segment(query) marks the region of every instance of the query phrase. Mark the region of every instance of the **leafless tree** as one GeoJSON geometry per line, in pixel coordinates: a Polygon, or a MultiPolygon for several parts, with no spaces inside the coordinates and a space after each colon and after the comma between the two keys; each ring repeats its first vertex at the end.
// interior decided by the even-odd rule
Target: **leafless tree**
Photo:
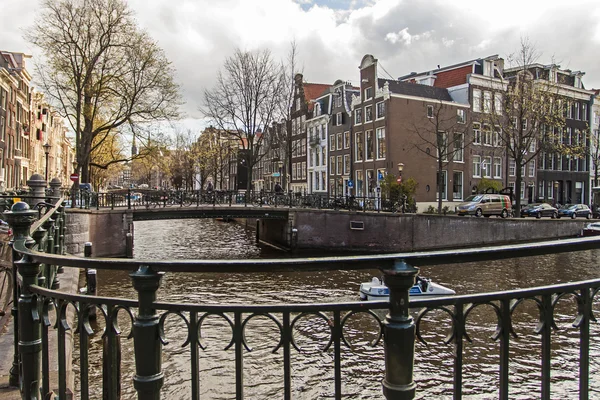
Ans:
{"type": "Polygon", "coordinates": [[[565,125],[565,109],[566,103],[559,93],[559,84],[548,77],[541,79],[534,75],[531,69],[538,59],[540,55],[537,49],[527,38],[522,38],[519,50],[507,58],[511,67],[505,70],[503,78],[508,84],[502,100],[497,105],[485,104],[485,99],[483,107],[485,118],[490,126],[494,126],[499,132],[500,145],[505,148],[509,158],[515,161],[515,189],[517,193],[515,197],[515,215],[520,216],[521,197],[519,192],[523,178],[522,169],[532,160],[536,159],[541,152],[552,152],[560,154],[577,153],[582,149],[578,146],[567,147],[559,140],[560,132],[565,125]]]}
{"type": "Polygon", "coordinates": [[[247,177],[249,186],[252,179],[252,169],[266,153],[262,147],[268,144],[265,138],[265,132],[273,122],[281,120],[282,103],[285,99],[286,91],[283,66],[273,60],[271,53],[267,50],[252,52],[237,49],[232,57],[227,58],[223,66],[223,70],[219,72],[213,89],[204,91],[204,103],[202,111],[215,127],[231,138],[236,140],[241,151],[242,161],[247,165],[247,177]]]}
{"type": "Polygon", "coordinates": [[[39,14],[34,25],[25,38],[42,50],[43,58],[37,65],[38,78],[44,91],[70,125],[75,134],[76,158],[81,174],[81,181],[88,182],[89,176],[90,156],[103,140],[92,140],[98,137],[108,137],[105,132],[124,132],[126,127],[141,139],[148,137],[140,133],[149,122],[177,118],[180,99],[177,86],[173,80],[173,68],[161,49],[145,32],[137,27],[135,20],[125,0],[42,0],[39,14]]]}
{"type": "Polygon", "coordinates": [[[428,105],[428,118],[416,117],[409,122],[407,129],[411,134],[414,148],[428,157],[434,159],[437,167],[437,187],[438,191],[437,208],[438,213],[442,214],[442,204],[444,189],[443,172],[445,167],[459,154],[464,154],[464,150],[470,143],[467,136],[470,126],[466,117],[466,108],[459,118],[456,106],[446,104],[441,100],[428,105]]]}

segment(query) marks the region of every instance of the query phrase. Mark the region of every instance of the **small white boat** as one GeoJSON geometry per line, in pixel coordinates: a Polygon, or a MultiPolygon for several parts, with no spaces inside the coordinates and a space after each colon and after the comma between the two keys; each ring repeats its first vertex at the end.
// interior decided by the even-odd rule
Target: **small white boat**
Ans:
{"type": "MultiPolygon", "coordinates": [[[[433,296],[456,295],[455,291],[444,286],[434,283],[429,279],[418,277],[414,286],[410,289],[409,294],[411,296],[433,296]]],[[[373,277],[372,282],[361,283],[359,292],[361,300],[389,300],[389,289],[378,277],[373,277]]]]}

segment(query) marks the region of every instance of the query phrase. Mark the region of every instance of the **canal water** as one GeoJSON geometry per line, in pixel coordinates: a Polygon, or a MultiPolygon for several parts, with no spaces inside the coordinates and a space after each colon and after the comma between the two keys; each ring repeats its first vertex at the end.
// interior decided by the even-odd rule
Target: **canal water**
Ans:
{"type": "MultiPolygon", "coordinates": [[[[358,301],[358,286],[380,272],[375,270],[313,273],[201,274],[165,274],[158,295],[160,301],[206,304],[267,304],[358,301]]],[[[420,274],[463,294],[499,291],[596,278],[600,275],[599,250],[567,254],[526,258],[486,263],[436,266],[422,269],[420,274]]],[[[236,224],[209,220],[170,220],[135,222],[135,257],[143,259],[222,259],[287,257],[274,249],[256,247],[253,233],[236,224]]],[[[356,347],[352,350],[342,347],[342,366],[344,399],[383,399],[381,390],[384,362],[382,343],[372,347],[367,344],[377,336],[374,322],[365,317],[353,320],[346,329],[346,336],[356,347]]],[[[327,399],[333,397],[333,354],[331,350],[324,352],[317,350],[326,343],[328,327],[316,319],[306,319],[294,336],[305,352],[292,351],[293,399],[327,399]]],[[[465,398],[498,398],[499,345],[490,338],[496,330],[496,320],[491,308],[482,307],[474,311],[467,329],[473,343],[465,343],[463,392],[465,398]]],[[[244,353],[244,373],[245,395],[247,399],[279,399],[283,397],[283,358],[281,350],[273,354],[279,335],[274,324],[265,318],[257,318],[246,327],[247,339],[253,351],[244,353]]],[[[418,398],[452,398],[453,347],[443,343],[451,323],[442,313],[432,315],[421,327],[430,345],[416,344],[415,379],[418,385],[418,398]]],[[[515,315],[514,328],[519,337],[511,342],[510,398],[521,399],[540,398],[540,338],[535,332],[538,313],[533,304],[524,304],[515,315]]],[[[210,317],[202,334],[206,350],[200,350],[200,377],[201,399],[230,399],[235,397],[235,358],[232,350],[222,351],[231,338],[231,330],[219,319],[210,317]]],[[[553,335],[552,384],[553,398],[578,398],[578,334],[571,326],[577,311],[572,302],[563,302],[557,308],[556,321],[561,330],[553,335]]],[[[163,399],[190,398],[189,347],[181,347],[186,338],[186,326],[180,319],[170,317],[166,325],[166,334],[169,344],[164,348],[163,367],[165,374],[163,399]]],[[[98,271],[98,295],[136,299],[127,272],[98,271]]],[[[135,371],[131,340],[122,338],[123,399],[136,397],[130,383],[135,371]]],[[[90,381],[95,387],[95,398],[101,398],[101,337],[98,333],[92,337],[90,381]]],[[[599,359],[594,356],[600,353],[599,328],[594,324],[592,334],[591,381],[592,397],[600,397],[599,359]]],[[[122,314],[121,328],[127,335],[130,325],[122,314]]]]}

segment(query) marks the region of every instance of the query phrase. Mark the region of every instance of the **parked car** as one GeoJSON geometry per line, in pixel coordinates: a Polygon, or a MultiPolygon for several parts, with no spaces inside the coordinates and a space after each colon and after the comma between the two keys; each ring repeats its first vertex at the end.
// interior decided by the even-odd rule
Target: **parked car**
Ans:
{"type": "Polygon", "coordinates": [[[538,218],[545,217],[558,218],[558,210],[554,207],[547,203],[533,203],[535,204],[530,204],[526,206],[522,209],[520,214],[522,218],[529,216],[530,217],[534,217],[538,218]]]}
{"type": "Polygon", "coordinates": [[[558,210],[558,218],[565,217],[569,217],[573,219],[577,218],[577,217],[590,219],[592,216],[592,212],[589,207],[585,204],[576,204],[572,205],[568,205],[558,210]]]}
{"type": "Polygon", "coordinates": [[[505,218],[512,215],[512,204],[509,196],[501,194],[480,194],[471,196],[457,206],[455,210],[458,216],[467,215],[474,215],[478,217],[485,216],[496,215],[505,218]]]}

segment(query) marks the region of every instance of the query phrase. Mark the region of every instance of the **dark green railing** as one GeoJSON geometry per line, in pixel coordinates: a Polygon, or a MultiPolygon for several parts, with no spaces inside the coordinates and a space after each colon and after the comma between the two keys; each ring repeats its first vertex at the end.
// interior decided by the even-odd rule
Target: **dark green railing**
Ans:
{"type": "Polygon", "coordinates": [[[261,191],[216,191],[210,192],[202,191],[165,191],[142,189],[138,191],[134,189],[130,189],[103,193],[92,193],[85,191],[79,191],[76,196],[77,200],[74,206],[80,208],[111,208],[126,207],[130,209],[143,208],[188,207],[212,206],[247,207],[280,207],[343,210],[366,212],[417,212],[408,206],[405,199],[390,199],[384,197],[330,196],[323,194],[280,193],[261,191]]]}
{"type": "Polygon", "coordinates": [[[50,248],[33,239],[37,213],[18,204],[4,214],[14,231],[15,266],[23,280],[18,301],[19,341],[16,357],[21,368],[20,380],[23,399],[40,399],[50,395],[48,360],[54,356],[48,353],[51,310],[56,309],[56,333],[59,346],[57,355],[59,374],[59,399],[65,399],[68,391],[66,378],[67,368],[64,345],[68,329],[79,334],[79,363],[80,398],[86,399],[90,397],[89,373],[90,309],[96,307],[106,326],[103,343],[106,368],[103,378],[103,399],[117,399],[120,395],[119,331],[116,323],[119,312],[124,310],[131,320],[136,373],[132,383],[140,399],[159,399],[166,374],[182,374],[175,370],[164,371],[162,364],[165,325],[170,315],[180,318],[187,328],[185,345],[190,355],[189,381],[192,399],[200,399],[199,349],[203,349],[200,339],[202,326],[208,316],[219,316],[231,330],[231,341],[226,347],[235,353],[235,398],[244,399],[244,354],[251,350],[245,338],[248,322],[255,317],[266,317],[278,327],[279,341],[274,350],[283,352],[283,398],[292,399],[292,352],[299,349],[294,337],[294,328],[301,318],[311,315],[326,322],[329,338],[325,350],[332,349],[334,371],[333,398],[344,398],[342,383],[343,369],[342,347],[349,344],[344,331],[351,316],[362,314],[377,321],[379,333],[371,345],[383,344],[385,367],[381,377],[383,396],[388,399],[414,399],[418,390],[414,379],[415,341],[425,341],[421,325],[423,317],[434,311],[450,315],[448,342],[454,345],[453,370],[453,398],[460,399],[463,394],[463,345],[470,340],[467,329],[470,315],[477,308],[484,305],[492,308],[498,326],[493,338],[500,343],[498,398],[509,399],[510,348],[513,334],[513,315],[524,300],[531,300],[537,305],[539,322],[536,331],[541,337],[540,399],[551,399],[551,363],[552,330],[556,329],[554,308],[562,301],[572,301],[578,307],[572,323],[579,331],[579,399],[590,398],[590,323],[595,321],[592,304],[600,288],[600,279],[596,280],[505,292],[409,301],[409,293],[421,266],[496,260],[595,249],[600,246],[600,238],[578,238],[539,243],[428,252],[304,259],[248,260],[146,261],[142,260],[81,258],[41,251],[50,248]],[[156,298],[163,274],[184,272],[205,273],[217,272],[247,274],[255,272],[361,270],[379,268],[390,291],[390,301],[320,304],[252,305],[248,306],[163,303],[156,298]],[[44,265],[97,269],[130,271],[131,283],[139,296],[136,300],[61,293],[39,283],[44,265]],[[78,321],[72,327],[67,315],[67,309],[73,307],[78,321]],[[385,319],[376,314],[377,309],[388,309],[385,319]],[[415,318],[410,309],[420,310],[415,318]]]}

